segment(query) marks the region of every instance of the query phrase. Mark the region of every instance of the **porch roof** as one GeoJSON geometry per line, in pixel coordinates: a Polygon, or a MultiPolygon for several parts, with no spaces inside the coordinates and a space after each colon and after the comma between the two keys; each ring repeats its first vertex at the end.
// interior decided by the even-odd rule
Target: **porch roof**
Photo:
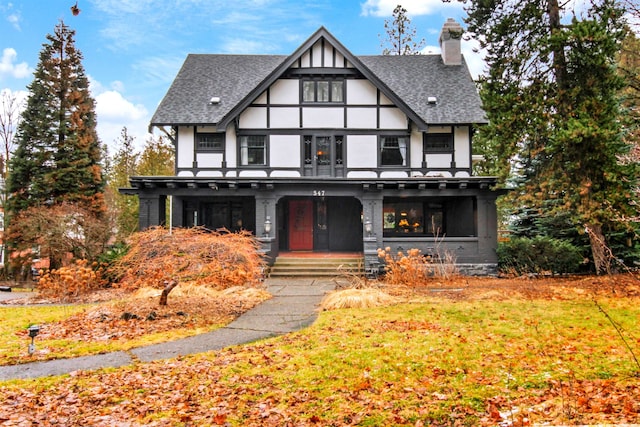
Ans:
{"type": "Polygon", "coordinates": [[[170,194],[172,190],[185,189],[205,189],[216,190],[227,189],[234,190],[238,189],[271,190],[283,187],[312,188],[327,187],[356,188],[366,191],[395,190],[462,190],[467,189],[494,190],[497,183],[497,178],[484,176],[460,177],[416,177],[395,179],[375,178],[363,179],[323,177],[277,178],[233,177],[190,177],[162,176],[138,176],[130,178],[130,188],[121,188],[120,192],[124,194],[138,194],[147,190],[166,190],[170,194]]]}

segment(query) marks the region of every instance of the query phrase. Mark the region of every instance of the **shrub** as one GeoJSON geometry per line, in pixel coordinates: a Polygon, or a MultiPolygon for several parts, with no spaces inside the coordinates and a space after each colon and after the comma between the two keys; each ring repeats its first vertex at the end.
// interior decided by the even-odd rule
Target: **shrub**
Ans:
{"type": "Polygon", "coordinates": [[[224,231],[211,231],[201,227],[191,228],[174,228],[170,234],[166,228],[156,227],[131,235],[128,252],[117,259],[109,271],[112,276],[120,278],[118,286],[128,289],[136,289],[147,286],[163,289],[165,281],[189,282],[221,289],[258,282],[262,277],[264,262],[258,251],[258,244],[254,237],[248,232],[233,233],[224,231]]]}
{"type": "Polygon", "coordinates": [[[579,248],[566,241],[542,236],[532,238],[517,237],[505,242],[499,243],[497,252],[500,272],[515,273],[519,275],[534,273],[532,274],[549,273],[555,274],[574,273],[579,271],[584,262],[584,258],[579,248]]]}
{"type": "Polygon", "coordinates": [[[394,284],[412,286],[419,286],[424,285],[428,282],[434,271],[431,257],[423,254],[419,249],[410,249],[405,253],[399,250],[396,255],[391,254],[391,249],[388,247],[384,249],[378,249],[378,257],[383,260],[385,267],[384,280],[390,284],[394,284]]]}
{"type": "Polygon", "coordinates": [[[102,272],[100,268],[96,268],[98,264],[89,265],[87,260],[77,260],[74,264],[49,271],[48,272],[42,271],[38,283],[38,290],[41,295],[63,300],[67,298],[76,297],[89,293],[104,286],[105,282],[102,278],[102,272]]]}

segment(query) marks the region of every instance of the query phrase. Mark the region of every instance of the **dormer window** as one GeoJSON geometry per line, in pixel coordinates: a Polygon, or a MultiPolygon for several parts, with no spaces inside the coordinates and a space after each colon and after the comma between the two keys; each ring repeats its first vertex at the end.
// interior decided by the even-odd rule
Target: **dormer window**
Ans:
{"type": "Polygon", "coordinates": [[[323,78],[325,79],[316,79],[302,80],[302,102],[307,103],[344,103],[344,80],[329,79],[323,78]]]}

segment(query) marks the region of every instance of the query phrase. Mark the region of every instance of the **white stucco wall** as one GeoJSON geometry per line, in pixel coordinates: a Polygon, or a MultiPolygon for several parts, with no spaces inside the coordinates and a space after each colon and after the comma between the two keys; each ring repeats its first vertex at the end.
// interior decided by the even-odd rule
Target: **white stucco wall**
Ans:
{"type": "Polygon", "coordinates": [[[412,132],[410,136],[410,166],[413,168],[419,168],[422,166],[423,154],[423,133],[418,131],[414,126],[412,132]]]}
{"type": "Polygon", "coordinates": [[[299,128],[300,122],[300,114],[298,108],[288,107],[273,107],[269,109],[269,117],[270,127],[276,129],[288,128],[292,128],[296,129],[299,128]]]}
{"type": "Polygon", "coordinates": [[[364,129],[375,129],[377,126],[377,108],[363,108],[351,107],[347,109],[347,128],[364,129]]]}
{"type": "Polygon", "coordinates": [[[362,79],[356,80],[346,80],[346,86],[347,98],[346,100],[348,105],[377,105],[377,90],[373,84],[366,80],[362,79]]]}
{"type": "Polygon", "coordinates": [[[255,129],[266,128],[267,124],[267,111],[266,107],[248,107],[240,116],[240,127],[248,129],[255,129]]]}
{"type": "Polygon", "coordinates": [[[266,104],[267,102],[267,94],[265,90],[254,102],[254,104],[266,104]]]}
{"type": "Polygon", "coordinates": [[[177,137],[177,155],[176,164],[178,168],[191,168],[194,160],[194,132],[192,127],[179,127],[177,137]]]}
{"type": "Polygon", "coordinates": [[[377,168],[377,137],[374,135],[349,135],[347,139],[347,168],[377,168]]]}
{"type": "Polygon", "coordinates": [[[454,138],[455,156],[456,166],[459,168],[466,168],[470,167],[471,155],[470,156],[471,145],[469,139],[469,126],[456,126],[454,130],[454,138]]]}
{"type": "Polygon", "coordinates": [[[299,104],[299,87],[300,83],[299,80],[289,79],[279,79],[269,89],[269,98],[272,105],[283,104],[299,104]]]}
{"type": "Polygon", "coordinates": [[[236,167],[237,163],[237,155],[236,144],[237,138],[235,132],[231,124],[227,129],[226,135],[225,146],[225,152],[227,164],[228,167],[236,167]]]}
{"type": "Polygon", "coordinates": [[[200,153],[196,153],[196,159],[198,163],[198,168],[211,168],[213,167],[218,168],[222,167],[223,154],[218,152],[214,153],[198,152],[200,153]]]}
{"type": "Polygon", "coordinates": [[[196,176],[201,177],[223,177],[222,172],[218,171],[199,171],[196,176]]]}
{"type": "Polygon", "coordinates": [[[301,146],[300,141],[300,137],[296,135],[271,135],[269,142],[269,146],[270,166],[274,168],[300,168],[301,156],[300,150],[301,146]]]}
{"type": "Polygon", "coordinates": [[[404,113],[400,109],[396,108],[381,108],[380,111],[380,129],[407,129],[407,119],[404,113]]]}
{"type": "Polygon", "coordinates": [[[303,108],[303,127],[308,128],[340,128],[344,127],[344,112],[343,108],[303,108]]]}
{"type": "Polygon", "coordinates": [[[445,154],[429,154],[425,155],[426,162],[428,168],[450,168],[452,159],[452,155],[447,153],[445,154]]]}
{"type": "Polygon", "coordinates": [[[380,97],[380,105],[393,105],[392,101],[383,94],[381,92],[380,97]]]}

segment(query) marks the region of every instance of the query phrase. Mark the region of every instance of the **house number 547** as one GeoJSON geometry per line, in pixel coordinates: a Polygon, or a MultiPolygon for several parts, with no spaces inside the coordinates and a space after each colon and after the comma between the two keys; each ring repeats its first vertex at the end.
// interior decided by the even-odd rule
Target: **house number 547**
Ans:
{"type": "Polygon", "coordinates": [[[313,190],[312,194],[317,197],[321,197],[325,196],[325,190],[313,190]]]}

